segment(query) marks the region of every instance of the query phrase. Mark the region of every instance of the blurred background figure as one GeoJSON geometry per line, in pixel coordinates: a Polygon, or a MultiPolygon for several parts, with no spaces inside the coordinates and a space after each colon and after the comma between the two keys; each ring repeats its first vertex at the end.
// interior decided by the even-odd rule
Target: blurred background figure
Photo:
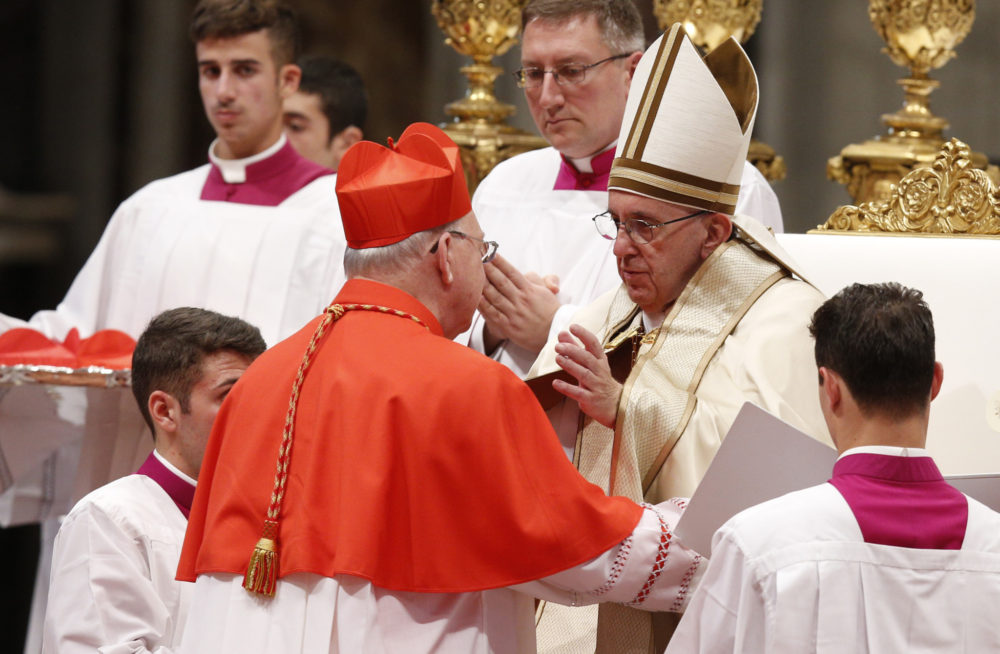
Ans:
{"type": "Polygon", "coordinates": [[[314,55],[303,57],[299,62],[302,74],[298,90],[284,101],[284,122],[286,134],[295,149],[303,156],[336,172],[341,158],[349,147],[363,138],[363,128],[367,113],[367,96],[362,79],[355,69],[345,62],[329,56],[314,55]]]}

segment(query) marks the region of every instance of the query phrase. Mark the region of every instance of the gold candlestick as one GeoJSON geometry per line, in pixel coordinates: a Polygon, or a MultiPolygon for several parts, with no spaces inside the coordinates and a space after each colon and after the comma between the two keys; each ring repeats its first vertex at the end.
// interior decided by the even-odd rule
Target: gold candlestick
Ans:
{"type": "MultiPolygon", "coordinates": [[[[975,17],[975,0],[869,0],[869,17],[877,33],[887,44],[883,51],[897,64],[909,69],[909,76],[897,81],[903,87],[904,101],[901,110],[881,116],[888,133],[860,143],[846,146],[838,156],[830,159],[827,168],[828,177],[845,185],[855,204],[888,199],[893,185],[915,168],[931,166],[944,143],[942,133],[948,126],[947,120],[931,113],[928,96],[940,83],[927,75],[931,70],[942,66],[956,55],[954,50],[970,31],[975,17]]],[[[968,160],[973,167],[986,170],[995,182],[1000,180],[996,166],[989,166],[984,154],[969,151],[968,160]]]]}
{"type": "MultiPolygon", "coordinates": [[[[761,18],[763,0],[654,0],[653,12],[657,19],[660,29],[664,30],[674,23],[682,23],[691,41],[707,52],[712,50],[731,37],[743,43],[752,35],[761,18]]],[[[772,147],[754,138],[750,145],[747,158],[771,182],[784,179],[787,171],[783,158],[777,155],[772,147]]]]}
{"type": "Polygon", "coordinates": [[[461,54],[472,58],[473,64],[460,68],[470,84],[465,97],[445,106],[446,114],[452,117],[452,122],[443,124],[442,128],[460,146],[467,180],[471,192],[498,162],[522,152],[546,146],[545,139],[507,125],[504,121],[516,111],[513,106],[499,101],[494,94],[495,79],[503,70],[491,64],[493,57],[505,53],[517,40],[524,0],[433,0],[431,10],[439,26],[446,36],[445,42],[461,54]]]}

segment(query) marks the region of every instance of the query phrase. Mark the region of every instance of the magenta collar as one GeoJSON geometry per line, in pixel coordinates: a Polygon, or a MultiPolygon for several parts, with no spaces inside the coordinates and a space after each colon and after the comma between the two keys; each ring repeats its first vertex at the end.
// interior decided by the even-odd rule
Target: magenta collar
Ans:
{"type": "Polygon", "coordinates": [[[963,543],[968,519],[968,502],[964,495],[946,482],[931,457],[906,457],[864,453],[847,455],[838,460],[829,481],[840,493],[848,504],[867,543],[922,549],[960,549],[963,543]]]}
{"type": "Polygon", "coordinates": [[[569,159],[562,155],[560,166],[553,190],[574,190],[607,191],[610,172],[616,148],[611,148],[597,155],[591,159],[592,173],[579,172],[569,159]]]}
{"type": "Polygon", "coordinates": [[[219,201],[262,206],[276,206],[317,178],[335,173],[330,170],[300,156],[287,141],[275,154],[261,161],[246,166],[246,180],[241,183],[229,183],[225,181],[219,168],[212,163],[200,197],[204,201],[219,201]]]}
{"type": "Polygon", "coordinates": [[[178,476],[161,462],[154,453],[150,454],[136,473],[147,476],[155,482],[166,492],[186,518],[188,518],[195,493],[195,486],[188,481],[178,476]]]}

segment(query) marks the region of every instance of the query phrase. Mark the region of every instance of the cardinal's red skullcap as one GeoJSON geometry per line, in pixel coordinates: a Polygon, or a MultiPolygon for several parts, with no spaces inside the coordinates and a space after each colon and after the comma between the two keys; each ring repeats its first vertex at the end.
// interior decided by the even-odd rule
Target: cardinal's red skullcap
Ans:
{"type": "Polygon", "coordinates": [[[414,123],[407,128],[394,145],[390,139],[388,148],[369,141],[358,142],[345,153],[338,168],[336,188],[346,238],[349,246],[355,249],[383,246],[398,242],[413,234],[457,220],[472,210],[458,147],[441,129],[426,123],[414,123]]]}

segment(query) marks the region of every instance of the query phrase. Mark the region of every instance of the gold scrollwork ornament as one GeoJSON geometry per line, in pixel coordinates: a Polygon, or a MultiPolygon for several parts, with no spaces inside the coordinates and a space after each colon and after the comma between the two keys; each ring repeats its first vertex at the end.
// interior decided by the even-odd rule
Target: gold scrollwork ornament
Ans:
{"type": "Polygon", "coordinates": [[[937,157],[930,167],[917,168],[903,177],[899,184],[893,187],[887,201],[866,202],[856,206],[843,206],[837,209],[817,231],[843,231],[877,233],[901,233],[927,235],[953,235],[1000,236],[1000,192],[986,172],[973,166],[969,146],[954,138],[943,145],[937,157]]]}

